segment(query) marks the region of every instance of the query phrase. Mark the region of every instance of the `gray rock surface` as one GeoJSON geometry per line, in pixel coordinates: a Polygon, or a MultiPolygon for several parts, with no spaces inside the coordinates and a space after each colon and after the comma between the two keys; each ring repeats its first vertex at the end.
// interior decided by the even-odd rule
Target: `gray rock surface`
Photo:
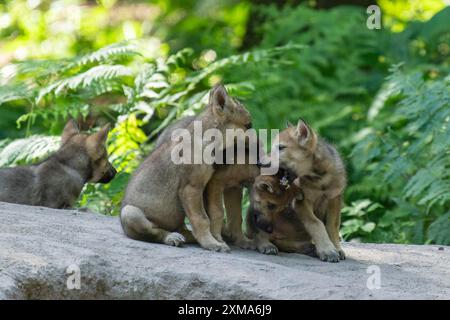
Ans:
{"type": "Polygon", "coordinates": [[[267,256],[251,251],[235,249],[229,254],[209,252],[194,245],[178,248],[135,241],[125,237],[121,229],[118,218],[89,213],[0,203],[0,299],[69,299],[73,298],[102,299],[271,299],[450,299],[450,247],[382,244],[343,244],[349,259],[335,264],[322,262],[316,259],[296,254],[281,254],[277,256],[267,256]],[[68,290],[67,282],[71,274],[67,270],[72,264],[80,269],[81,289],[68,290]],[[368,266],[380,271],[380,288],[369,290],[366,284],[374,276],[368,272],[368,266]]]}

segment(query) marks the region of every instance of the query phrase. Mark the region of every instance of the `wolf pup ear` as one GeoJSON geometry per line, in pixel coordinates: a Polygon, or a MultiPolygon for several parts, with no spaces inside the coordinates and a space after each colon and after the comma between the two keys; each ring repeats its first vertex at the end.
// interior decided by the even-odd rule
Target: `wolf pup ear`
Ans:
{"type": "Polygon", "coordinates": [[[299,119],[296,129],[295,133],[301,145],[305,145],[311,140],[312,136],[312,131],[308,124],[302,119],[299,119]]]}
{"type": "Polygon", "coordinates": [[[102,145],[106,143],[108,135],[109,132],[111,127],[109,123],[105,125],[98,131],[98,132],[93,135],[95,138],[95,139],[99,145],[102,145]]]}
{"type": "Polygon", "coordinates": [[[258,189],[262,191],[265,191],[273,194],[274,192],[274,190],[271,184],[266,181],[260,181],[256,183],[257,190],[258,189]]]}
{"type": "Polygon", "coordinates": [[[216,109],[223,110],[226,106],[228,102],[229,98],[229,96],[225,88],[222,84],[218,84],[210,91],[209,104],[211,106],[216,109]]]}
{"type": "Polygon", "coordinates": [[[80,132],[77,124],[75,120],[71,119],[70,119],[64,127],[61,139],[61,144],[63,145],[68,142],[69,139],[80,132]]]}
{"type": "Polygon", "coordinates": [[[106,124],[108,125],[103,126],[98,132],[91,135],[87,138],[87,142],[86,143],[88,150],[94,154],[102,149],[99,149],[104,146],[106,142],[110,128],[110,124],[106,124]]]}
{"type": "Polygon", "coordinates": [[[290,128],[294,126],[293,125],[288,119],[286,122],[286,128],[290,128]]]}

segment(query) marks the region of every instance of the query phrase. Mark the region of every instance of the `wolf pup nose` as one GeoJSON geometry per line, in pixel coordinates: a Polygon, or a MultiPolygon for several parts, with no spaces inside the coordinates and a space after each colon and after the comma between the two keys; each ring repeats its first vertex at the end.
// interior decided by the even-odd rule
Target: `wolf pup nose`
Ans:
{"type": "Polygon", "coordinates": [[[255,212],[254,218],[256,227],[270,234],[271,233],[273,232],[273,226],[271,222],[265,219],[261,213],[259,212],[255,212]]]}
{"type": "Polygon", "coordinates": [[[71,120],[66,124],[62,134],[60,149],[46,160],[34,165],[0,169],[0,201],[27,205],[44,206],[52,208],[68,208],[73,206],[79,196],[83,187],[87,182],[106,183],[114,178],[116,171],[109,162],[106,147],[106,141],[110,128],[109,124],[100,129],[97,133],[91,135],[81,134],[75,121],[71,120]]]}
{"type": "Polygon", "coordinates": [[[114,167],[110,166],[104,175],[98,182],[100,183],[104,183],[104,184],[108,183],[114,178],[117,173],[117,171],[114,167]]]}

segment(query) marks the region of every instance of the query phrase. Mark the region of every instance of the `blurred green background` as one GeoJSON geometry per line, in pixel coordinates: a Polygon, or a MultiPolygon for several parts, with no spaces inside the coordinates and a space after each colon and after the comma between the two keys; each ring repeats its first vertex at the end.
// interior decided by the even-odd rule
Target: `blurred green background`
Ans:
{"type": "Polygon", "coordinates": [[[448,0],[377,0],[317,0],[313,1],[263,0],[193,0],[142,1],[13,0],[0,2],[0,167],[36,162],[57,149],[62,127],[69,117],[77,118],[84,130],[93,130],[108,121],[114,125],[108,141],[111,159],[120,172],[110,185],[87,185],[77,205],[107,214],[117,215],[122,194],[130,174],[151,150],[156,135],[174,119],[197,112],[204,104],[209,88],[219,81],[225,83],[231,94],[239,97],[251,111],[255,128],[283,128],[286,120],[295,122],[300,116],[308,120],[324,137],[337,146],[346,162],[349,178],[343,213],[342,235],[348,241],[450,244],[450,11],[448,0]],[[370,30],[366,25],[369,4],[377,4],[381,9],[381,29],[370,30]]]}

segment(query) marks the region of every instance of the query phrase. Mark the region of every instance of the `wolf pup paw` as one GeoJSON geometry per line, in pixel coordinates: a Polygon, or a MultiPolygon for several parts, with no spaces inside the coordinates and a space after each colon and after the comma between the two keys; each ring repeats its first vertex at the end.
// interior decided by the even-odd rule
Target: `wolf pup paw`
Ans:
{"type": "Polygon", "coordinates": [[[164,239],[163,242],[167,245],[179,247],[185,243],[185,239],[184,236],[179,233],[175,232],[171,232],[173,233],[169,233],[164,239]]]}
{"type": "Polygon", "coordinates": [[[338,250],[338,251],[340,259],[341,260],[345,260],[346,258],[346,256],[345,252],[341,249],[338,250]]]}
{"type": "Polygon", "coordinates": [[[277,255],[278,253],[278,248],[274,245],[270,243],[266,243],[258,246],[258,251],[261,253],[269,255],[277,255]]]}
{"type": "Polygon", "coordinates": [[[336,250],[332,249],[333,250],[321,251],[317,251],[317,254],[320,260],[328,262],[339,262],[340,260],[340,255],[336,250]]]}
{"type": "Polygon", "coordinates": [[[226,253],[230,252],[231,250],[228,245],[224,242],[216,242],[218,243],[213,243],[205,245],[202,247],[208,250],[219,252],[226,253]]]}
{"type": "Polygon", "coordinates": [[[247,237],[243,237],[239,239],[236,239],[233,244],[242,249],[247,249],[252,250],[256,249],[256,246],[253,240],[247,238],[247,237]]]}

